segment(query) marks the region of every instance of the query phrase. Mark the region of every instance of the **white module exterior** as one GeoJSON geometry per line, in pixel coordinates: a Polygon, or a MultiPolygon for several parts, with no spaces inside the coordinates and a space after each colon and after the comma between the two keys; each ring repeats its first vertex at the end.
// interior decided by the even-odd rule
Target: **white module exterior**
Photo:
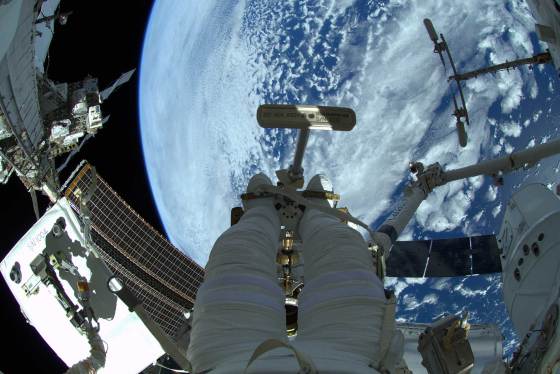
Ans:
{"type": "MultiPolygon", "coordinates": [[[[66,364],[70,366],[88,357],[90,348],[86,338],[75,329],[67,318],[63,309],[55,298],[43,284],[39,283],[38,292],[27,296],[22,288],[29,280],[34,278],[29,264],[45,247],[45,238],[49,233],[58,218],[63,217],[66,222],[66,231],[72,240],[82,241],[79,222],[65,198],[58,201],[20,240],[16,245],[0,263],[0,272],[20,306],[23,313],[30,324],[35,327],[47,343],[66,364]],[[22,279],[19,285],[10,279],[10,271],[16,260],[20,264],[22,279]]],[[[108,348],[105,367],[98,372],[103,373],[138,373],[162,355],[163,351],[159,344],[136,315],[130,312],[124,303],[115,298],[115,300],[99,300],[100,303],[116,303],[113,319],[99,319],[100,328],[99,335],[107,344],[108,348]]],[[[78,268],[80,273],[89,279],[91,274],[84,257],[73,257],[72,261],[78,268]]],[[[71,286],[65,281],[61,281],[67,294],[77,304],[71,286]]],[[[91,307],[96,310],[94,303],[91,307]]]]}
{"type": "Polygon", "coordinates": [[[515,328],[520,336],[525,336],[533,324],[538,327],[549,306],[558,299],[558,289],[560,282],[560,236],[558,232],[560,225],[560,199],[543,184],[531,184],[516,192],[508,203],[503,222],[498,238],[498,242],[502,251],[503,285],[504,300],[515,328]]]}
{"type": "Polygon", "coordinates": [[[537,34],[540,40],[547,43],[549,49],[555,66],[558,72],[560,72],[560,0],[527,0],[533,14],[537,22],[536,27],[537,34]]]}
{"type": "Polygon", "coordinates": [[[103,120],[100,105],[95,105],[97,106],[92,106],[88,108],[88,116],[86,122],[86,128],[89,133],[95,133],[98,129],[102,127],[103,123],[103,120]]]}

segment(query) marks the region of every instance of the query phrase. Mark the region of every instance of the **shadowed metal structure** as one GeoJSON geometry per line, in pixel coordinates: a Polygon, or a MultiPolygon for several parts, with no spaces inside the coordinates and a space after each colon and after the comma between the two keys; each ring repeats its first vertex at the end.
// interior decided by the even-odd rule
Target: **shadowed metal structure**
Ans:
{"type": "Polygon", "coordinates": [[[54,203],[58,198],[56,191],[59,186],[58,173],[67,163],[56,169],[55,164],[56,158],[68,152],[78,150],[83,143],[102,128],[108,117],[102,118],[101,105],[113,91],[130,79],[136,69],[123,73],[113,84],[100,93],[97,79],[89,76],[77,82],[65,83],[55,82],[49,78],[44,65],[54,32],[55,19],[61,26],[65,24],[71,12],[61,14],[58,0],[39,1],[29,0],[0,1],[0,24],[2,28],[0,35],[0,183],[6,183],[14,171],[32,195],[35,201],[34,190],[42,190],[54,203]]]}
{"type": "Polygon", "coordinates": [[[141,301],[152,318],[170,337],[176,337],[182,327],[186,322],[185,313],[192,308],[198,288],[203,280],[204,270],[170,243],[129,206],[102,178],[96,175],[90,164],[82,162],[67,184],[65,194],[75,211],[80,212],[80,200],[94,188],[87,205],[91,222],[91,235],[94,242],[99,248],[101,255],[115,275],[122,279],[135,295],[141,301]]]}

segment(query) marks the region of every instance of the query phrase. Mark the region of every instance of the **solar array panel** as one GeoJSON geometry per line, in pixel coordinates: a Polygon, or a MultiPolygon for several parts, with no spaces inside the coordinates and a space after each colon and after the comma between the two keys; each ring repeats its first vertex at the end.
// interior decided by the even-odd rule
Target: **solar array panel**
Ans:
{"type": "Polygon", "coordinates": [[[127,259],[116,251],[114,247],[95,231],[92,231],[92,238],[100,250],[106,263],[114,275],[122,279],[127,286],[136,297],[142,301],[144,307],[151,317],[163,330],[168,335],[172,337],[177,333],[186,321],[184,311],[192,306],[179,299],[178,299],[162,288],[156,279],[146,276],[127,259]]]}
{"type": "Polygon", "coordinates": [[[401,241],[394,245],[386,261],[387,271],[387,276],[404,277],[422,277],[424,274],[426,263],[429,254],[430,242],[426,241],[401,241]]]}
{"type": "Polygon", "coordinates": [[[462,276],[476,274],[484,274],[501,272],[500,255],[495,235],[480,236],[466,237],[447,239],[416,241],[397,241],[392,247],[386,260],[386,275],[394,277],[441,277],[462,276]]]}
{"type": "MultiPolygon", "coordinates": [[[[142,302],[147,311],[169,336],[174,337],[185,320],[183,313],[193,306],[197,291],[204,278],[204,270],[192,260],[183,254],[137,214],[102,178],[97,175],[95,190],[88,204],[92,225],[92,238],[101,250],[104,259],[110,267],[142,302]]],[[[80,210],[80,198],[90,190],[93,182],[93,169],[86,162],[68,185],[65,194],[74,209],[80,210]]]]}
{"type": "Polygon", "coordinates": [[[488,273],[501,272],[500,250],[499,250],[495,236],[491,235],[487,236],[470,237],[471,241],[473,269],[473,274],[484,274],[488,273]]]}
{"type": "Polygon", "coordinates": [[[125,83],[129,81],[136,69],[132,69],[132,70],[122,74],[111,86],[105,89],[101,92],[100,93],[101,98],[103,101],[107,99],[112,93],[114,91],[120,86],[125,83]]]}
{"type": "Polygon", "coordinates": [[[40,110],[37,81],[37,73],[34,62],[35,55],[34,44],[34,26],[36,11],[34,1],[22,1],[17,27],[9,46],[0,57],[0,114],[2,125],[0,149],[3,162],[8,162],[16,168],[21,179],[28,188],[38,181],[45,180],[52,176],[53,164],[48,158],[43,143],[46,137],[40,110]]]}
{"type": "Polygon", "coordinates": [[[426,270],[426,276],[441,277],[447,277],[451,276],[471,274],[471,268],[472,266],[470,252],[470,240],[467,236],[462,238],[435,240],[432,243],[426,270]]]}
{"type": "Polygon", "coordinates": [[[35,13],[33,9],[34,1],[23,1],[20,13],[20,18],[16,32],[9,48],[4,56],[0,56],[0,95],[3,111],[14,131],[19,137],[22,147],[25,147],[25,151],[34,154],[43,138],[44,131],[39,109],[38,92],[34,62],[33,28],[35,13]]]}

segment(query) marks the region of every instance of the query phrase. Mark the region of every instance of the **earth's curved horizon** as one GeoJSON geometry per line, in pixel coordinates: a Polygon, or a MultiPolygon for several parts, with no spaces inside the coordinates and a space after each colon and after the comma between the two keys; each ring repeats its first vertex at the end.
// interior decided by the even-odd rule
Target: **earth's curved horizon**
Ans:
{"type": "MultiPolygon", "coordinates": [[[[490,1],[366,1],[304,0],[259,2],[248,0],[244,1],[155,2],[145,38],[140,75],[140,114],[143,149],[153,194],[164,227],[171,242],[203,266],[215,240],[229,225],[230,208],[240,205],[239,198],[252,174],[260,170],[273,178],[275,170],[288,165],[292,156],[295,132],[259,129],[254,116],[259,103],[321,104],[353,107],[359,122],[351,133],[312,133],[304,160],[306,178],[321,171],[330,177],[342,201],[354,215],[375,227],[392,211],[407,180],[408,161],[439,162],[446,168],[457,168],[542,142],[558,135],[559,101],[557,93],[559,86],[553,67],[526,68],[485,76],[463,84],[470,116],[469,143],[465,148],[458,147],[447,78],[421,21],[431,18],[438,32],[444,33],[461,71],[539,53],[544,49],[534,34],[534,21],[524,0],[490,1]]],[[[506,177],[506,186],[500,189],[483,177],[454,182],[438,189],[422,204],[401,238],[449,237],[497,232],[505,205],[513,189],[531,180],[552,184],[558,175],[557,158],[543,162],[535,170],[506,177]]],[[[515,339],[501,299],[500,275],[451,279],[389,279],[387,285],[395,288],[399,296],[399,318],[426,322],[441,312],[455,312],[468,307],[473,321],[498,323],[506,337],[506,351],[511,352],[515,339]]]]}

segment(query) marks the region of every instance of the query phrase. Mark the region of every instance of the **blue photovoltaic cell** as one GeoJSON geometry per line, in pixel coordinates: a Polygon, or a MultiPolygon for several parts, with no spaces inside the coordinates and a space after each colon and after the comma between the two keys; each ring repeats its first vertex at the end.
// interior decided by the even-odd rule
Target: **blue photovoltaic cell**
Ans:
{"type": "Polygon", "coordinates": [[[430,241],[401,241],[395,243],[392,248],[386,261],[386,276],[403,277],[422,277],[424,272],[425,267],[429,252],[430,241]]]}
{"type": "Polygon", "coordinates": [[[464,275],[471,274],[471,264],[469,238],[457,238],[453,239],[433,240],[426,272],[426,277],[443,277],[464,275]]]}
{"type": "Polygon", "coordinates": [[[497,243],[496,237],[493,235],[482,236],[472,237],[471,240],[472,249],[473,273],[476,274],[497,273],[502,271],[500,257],[500,252],[497,243]]]}

